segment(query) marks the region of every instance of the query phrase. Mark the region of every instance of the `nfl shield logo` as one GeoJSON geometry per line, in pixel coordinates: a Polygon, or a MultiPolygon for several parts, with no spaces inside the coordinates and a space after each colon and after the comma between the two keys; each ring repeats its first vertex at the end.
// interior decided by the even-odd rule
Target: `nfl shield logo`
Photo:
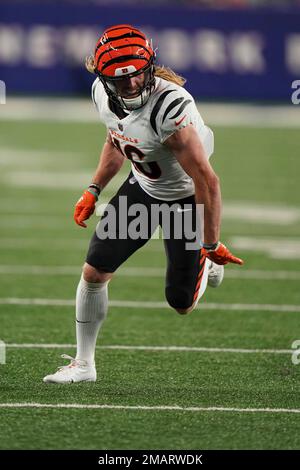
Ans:
{"type": "Polygon", "coordinates": [[[118,123],[118,127],[120,131],[123,131],[123,125],[120,123],[118,123]]]}

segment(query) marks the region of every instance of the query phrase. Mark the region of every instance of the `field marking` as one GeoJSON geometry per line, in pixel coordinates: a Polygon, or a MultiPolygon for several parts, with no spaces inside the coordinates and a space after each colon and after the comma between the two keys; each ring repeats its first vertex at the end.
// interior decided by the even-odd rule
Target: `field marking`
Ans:
{"type": "MultiPolygon", "coordinates": [[[[46,171],[22,171],[7,171],[6,174],[5,183],[11,185],[11,186],[37,188],[52,189],[54,190],[58,188],[66,190],[78,190],[79,186],[85,186],[87,181],[90,181],[93,170],[87,171],[80,170],[71,172],[66,170],[57,172],[48,170],[46,171]]],[[[127,173],[120,173],[113,177],[109,184],[108,191],[117,191],[127,177],[127,173]]]]}
{"type": "Polygon", "coordinates": [[[245,201],[234,202],[224,201],[222,212],[223,219],[243,221],[264,224],[278,224],[282,226],[294,224],[300,222],[300,211],[298,207],[287,206],[271,204],[257,204],[245,201]]]}
{"type": "Polygon", "coordinates": [[[279,259],[300,259],[300,239],[265,237],[254,237],[237,236],[235,237],[231,237],[230,242],[231,246],[236,249],[239,250],[254,252],[261,252],[268,255],[272,258],[279,259]]]}
{"type": "MultiPolygon", "coordinates": [[[[235,202],[223,200],[222,220],[227,221],[235,221],[247,223],[251,222],[263,225],[289,226],[300,222],[300,212],[299,208],[291,206],[259,204],[243,201],[235,202]]],[[[64,188],[65,190],[76,189],[86,181],[89,180],[88,173],[79,171],[71,173],[69,172],[62,172],[58,173],[47,171],[46,173],[41,171],[6,172],[5,183],[9,182],[12,186],[39,187],[46,189],[64,188]]],[[[101,206],[108,203],[111,195],[117,191],[126,178],[128,174],[117,174],[111,181],[106,189],[107,193],[99,202],[101,206]]],[[[18,214],[16,209],[5,215],[10,216],[10,220],[17,222],[19,217],[33,219],[33,222],[39,218],[44,222],[45,216],[39,211],[29,210],[28,214],[24,213],[18,214]]],[[[5,203],[1,200],[1,205],[7,207],[11,207],[11,202],[5,203]]],[[[67,218],[68,214],[66,210],[65,214],[58,214],[67,218]]],[[[96,209],[96,217],[102,215],[96,209]]],[[[19,212],[22,208],[22,202],[18,206],[19,212]]],[[[57,214],[53,212],[49,217],[53,217],[57,214]]]]}
{"type": "MultiPolygon", "coordinates": [[[[0,275],[37,275],[41,276],[62,275],[75,275],[79,276],[81,272],[81,266],[71,266],[19,265],[0,265],[0,275]]],[[[300,281],[300,271],[272,271],[262,270],[238,269],[234,269],[226,268],[225,274],[226,278],[235,279],[272,280],[270,281],[281,280],[289,280],[300,281]]],[[[146,267],[122,267],[116,272],[115,276],[142,277],[165,277],[166,272],[166,268],[146,267]]]]}
{"type": "MultiPolygon", "coordinates": [[[[83,238],[84,239],[68,238],[68,244],[66,244],[64,240],[60,239],[50,239],[42,237],[40,239],[22,238],[24,239],[12,238],[0,238],[0,245],[1,249],[8,250],[25,250],[30,248],[30,250],[45,251],[56,251],[60,250],[65,251],[74,251],[78,249],[87,250],[87,246],[88,240],[83,238]]],[[[0,270],[4,269],[2,264],[0,270]]],[[[27,266],[22,265],[21,269],[27,266]]],[[[10,268],[12,268],[10,264],[10,268]]]]}
{"type": "MultiPolygon", "coordinates": [[[[63,188],[65,191],[78,189],[83,184],[90,180],[92,169],[89,171],[82,168],[81,162],[84,161],[84,154],[76,152],[63,152],[55,150],[43,149],[22,149],[11,147],[4,147],[0,146],[0,165],[2,172],[2,176],[4,173],[3,184],[20,187],[31,187],[49,189],[63,188]],[[71,161],[73,165],[73,171],[68,170],[71,161]],[[27,169],[20,170],[20,161],[22,161],[23,167],[27,169]],[[59,162],[60,167],[60,171],[55,171],[59,162]],[[74,169],[74,160],[78,168],[74,169]]],[[[117,191],[126,178],[129,172],[129,166],[127,172],[123,171],[114,176],[110,182],[108,192],[117,191]]],[[[30,215],[34,215],[34,211],[30,210],[30,215]]],[[[1,206],[3,206],[5,201],[1,200],[1,206]]],[[[11,202],[5,205],[11,207],[11,202]]],[[[22,202],[17,205],[22,208],[22,202]]]]}
{"type": "MultiPolygon", "coordinates": [[[[282,312],[286,313],[291,312],[300,312],[300,305],[285,304],[281,305],[271,304],[253,304],[231,303],[209,303],[203,302],[198,304],[196,309],[207,310],[243,311],[255,311],[278,312],[282,312]]],[[[19,305],[60,306],[62,307],[75,306],[75,300],[71,299],[60,299],[38,298],[0,298],[0,305],[19,305]]],[[[172,308],[165,302],[143,301],[111,300],[108,307],[127,308],[163,309],[167,308],[172,308]]]]}
{"type": "MultiPolygon", "coordinates": [[[[16,147],[7,147],[0,145],[0,165],[11,167],[20,168],[20,161],[27,168],[30,164],[35,169],[38,167],[44,168],[45,163],[55,167],[58,162],[61,165],[65,163],[67,168],[68,165],[75,160],[81,161],[85,158],[83,152],[60,151],[55,149],[51,150],[45,148],[35,149],[29,149],[31,148],[24,149],[16,147]],[[70,162],[66,163],[67,158],[70,162]]],[[[58,171],[56,175],[60,174],[58,171]]]]}
{"type": "MultiPolygon", "coordinates": [[[[244,104],[232,104],[212,103],[197,103],[201,113],[207,123],[215,125],[225,126],[278,128],[299,128],[299,118],[297,106],[283,106],[244,104]]],[[[99,118],[89,99],[45,98],[36,99],[26,98],[10,98],[9,106],[2,107],[0,119],[3,120],[22,121],[35,120],[39,121],[70,122],[83,122],[87,123],[92,122],[99,123],[99,118]]]]}
{"type": "Polygon", "coordinates": [[[62,409],[100,409],[121,410],[144,411],[172,411],[195,412],[222,412],[245,413],[289,413],[298,414],[300,413],[300,409],[278,408],[246,408],[224,407],[218,407],[214,406],[206,407],[185,407],[176,405],[172,406],[156,406],[138,405],[134,406],[130,405],[119,405],[97,404],[60,403],[56,404],[40,403],[28,403],[0,403],[0,408],[55,408],[62,409]]]}
{"type": "MultiPolygon", "coordinates": [[[[98,345],[95,349],[103,350],[148,351],[186,352],[196,352],[219,353],[253,354],[293,354],[294,350],[286,349],[256,349],[234,348],[197,347],[181,346],[143,346],[121,345],[104,345],[100,346],[98,345]]],[[[76,344],[39,343],[7,343],[5,348],[28,349],[67,349],[76,348],[76,344]]]]}

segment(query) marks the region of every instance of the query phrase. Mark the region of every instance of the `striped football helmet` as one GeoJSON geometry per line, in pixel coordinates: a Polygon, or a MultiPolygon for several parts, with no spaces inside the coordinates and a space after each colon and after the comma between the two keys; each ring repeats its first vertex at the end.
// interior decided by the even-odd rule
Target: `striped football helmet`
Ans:
{"type": "Polygon", "coordinates": [[[155,54],[150,42],[142,32],[136,28],[130,25],[118,25],[107,28],[96,44],[94,57],[95,71],[103,84],[106,92],[111,99],[124,109],[130,110],[137,109],[145,105],[154,87],[154,64],[155,54]]]}

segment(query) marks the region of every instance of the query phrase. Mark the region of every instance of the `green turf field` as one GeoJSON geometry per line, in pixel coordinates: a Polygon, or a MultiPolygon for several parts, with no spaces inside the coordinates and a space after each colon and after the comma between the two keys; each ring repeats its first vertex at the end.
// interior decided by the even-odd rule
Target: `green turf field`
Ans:
{"type": "MultiPolygon", "coordinates": [[[[0,449],[297,449],[300,445],[300,365],[293,365],[290,352],[293,341],[300,339],[299,259],[300,253],[299,129],[215,128],[216,149],[212,164],[221,178],[224,207],[222,238],[237,256],[245,258],[244,268],[229,266],[223,285],[217,290],[207,289],[204,300],[192,314],[182,317],[164,305],[164,254],[161,240],[152,241],[142,250],[134,255],[110,284],[110,298],[112,305],[98,342],[97,358],[98,380],[95,384],[77,384],[70,386],[45,385],[42,377],[64,363],[59,354],[75,354],[74,308],[72,304],[88,242],[97,221],[93,216],[86,231],[73,223],[73,207],[94,171],[104,136],[103,128],[96,124],[0,121],[0,207],[1,211],[0,248],[0,339],[6,342],[6,364],[0,365],[0,449]]],[[[103,195],[102,202],[113,194],[122,179],[118,175],[103,195]]],[[[128,166],[121,170],[124,177],[128,166]]]]}

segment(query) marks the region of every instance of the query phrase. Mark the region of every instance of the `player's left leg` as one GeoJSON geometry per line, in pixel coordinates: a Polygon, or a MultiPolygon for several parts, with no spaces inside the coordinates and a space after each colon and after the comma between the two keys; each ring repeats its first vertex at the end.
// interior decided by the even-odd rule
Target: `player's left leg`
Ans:
{"type": "Polygon", "coordinates": [[[202,254],[200,249],[196,251],[187,251],[182,243],[178,243],[180,240],[165,240],[165,245],[167,254],[168,262],[166,277],[165,295],[169,305],[179,313],[184,314],[188,313],[194,309],[206,290],[207,284],[210,261],[202,254]]]}
{"type": "MultiPolygon", "coordinates": [[[[191,240],[187,238],[185,227],[186,221],[184,217],[180,220],[174,216],[170,230],[170,237],[164,240],[167,259],[167,268],[165,293],[168,304],[179,313],[184,314],[188,313],[194,309],[206,290],[207,285],[217,287],[221,282],[223,278],[223,268],[213,263],[203,255],[199,245],[199,249],[191,249],[191,240]],[[176,238],[175,233],[176,224],[181,223],[182,227],[181,231],[182,235],[180,238],[176,238]]],[[[197,229],[197,225],[196,221],[199,216],[197,213],[194,197],[191,197],[176,201],[184,210],[181,214],[185,215],[185,207],[192,207],[192,228],[195,233],[197,229]]]]}

